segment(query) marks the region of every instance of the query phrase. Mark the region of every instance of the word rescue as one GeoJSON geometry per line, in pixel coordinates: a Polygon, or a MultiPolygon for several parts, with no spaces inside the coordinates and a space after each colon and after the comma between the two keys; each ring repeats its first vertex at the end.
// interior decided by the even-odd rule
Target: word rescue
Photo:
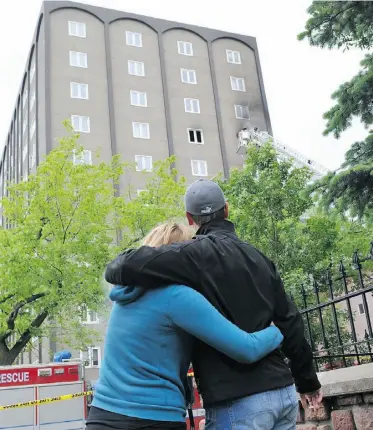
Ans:
{"type": "Polygon", "coordinates": [[[28,372],[23,372],[17,371],[19,372],[12,372],[4,373],[0,374],[0,387],[2,385],[1,384],[20,383],[26,383],[30,381],[30,373],[28,372]]]}

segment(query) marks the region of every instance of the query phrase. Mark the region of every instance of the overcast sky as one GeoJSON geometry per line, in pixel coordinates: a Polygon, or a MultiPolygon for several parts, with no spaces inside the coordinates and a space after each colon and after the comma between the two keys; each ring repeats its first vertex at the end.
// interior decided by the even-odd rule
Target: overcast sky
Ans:
{"type": "MultiPolygon", "coordinates": [[[[186,1],[168,0],[92,0],[85,3],[182,22],[250,35],[257,38],[262,69],[272,125],[275,137],[290,146],[329,168],[337,168],[341,162],[345,151],[354,141],[364,138],[366,132],[358,122],[337,141],[332,136],[323,138],[322,133],[325,123],[321,116],[332,104],[330,97],[332,92],[343,82],[357,73],[360,60],[364,57],[361,51],[352,51],[345,53],[338,51],[328,51],[310,47],[307,42],[298,42],[296,36],[303,28],[307,18],[306,9],[311,2],[306,0],[232,0],[219,2],[211,0],[190,0],[186,1]]],[[[4,15],[0,29],[0,42],[3,61],[0,70],[0,149],[5,140],[37,20],[41,5],[41,0],[14,0],[5,2],[3,9],[4,15]]]]}

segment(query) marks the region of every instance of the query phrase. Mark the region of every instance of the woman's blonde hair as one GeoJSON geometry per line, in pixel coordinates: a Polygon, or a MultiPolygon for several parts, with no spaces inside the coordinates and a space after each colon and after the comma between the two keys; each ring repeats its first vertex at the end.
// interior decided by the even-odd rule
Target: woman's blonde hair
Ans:
{"type": "Polygon", "coordinates": [[[156,247],[169,244],[176,242],[180,242],[184,241],[189,240],[193,237],[194,233],[192,229],[182,224],[174,223],[164,223],[154,228],[143,240],[143,244],[152,247],[156,247]]]}

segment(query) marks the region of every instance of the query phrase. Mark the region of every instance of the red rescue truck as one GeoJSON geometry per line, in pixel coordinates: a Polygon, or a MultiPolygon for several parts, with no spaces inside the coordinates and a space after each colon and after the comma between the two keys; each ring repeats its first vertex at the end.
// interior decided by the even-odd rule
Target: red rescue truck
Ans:
{"type": "MultiPolygon", "coordinates": [[[[193,387],[194,401],[192,406],[192,410],[194,419],[195,430],[200,430],[204,429],[203,423],[205,420],[205,411],[203,408],[203,402],[201,397],[198,391],[196,382],[195,382],[193,369],[188,370],[188,377],[191,377],[193,382],[193,387]]],[[[187,430],[191,430],[190,421],[187,414],[187,430]]]]}
{"type": "MultiPolygon", "coordinates": [[[[49,398],[55,398],[65,395],[82,393],[86,391],[86,386],[84,378],[84,364],[75,362],[57,363],[45,365],[12,366],[0,367],[0,406],[10,405],[49,398]]],[[[84,430],[87,413],[87,398],[83,396],[67,400],[26,407],[17,407],[0,411],[0,430],[84,430]]]]}

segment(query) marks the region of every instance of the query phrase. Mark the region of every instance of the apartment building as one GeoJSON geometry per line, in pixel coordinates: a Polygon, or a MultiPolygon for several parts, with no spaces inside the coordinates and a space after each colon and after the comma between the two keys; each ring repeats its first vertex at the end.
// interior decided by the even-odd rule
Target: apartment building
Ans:
{"type": "MultiPolygon", "coordinates": [[[[6,194],[6,182],[24,180],[33,172],[40,161],[57,144],[55,138],[64,135],[63,121],[70,118],[75,130],[81,133],[81,142],[85,149],[85,162],[92,163],[92,151],[100,150],[102,161],[109,161],[114,154],[120,154],[124,160],[136,162],[138,171],[151,171],[154,162],[172,155],[177,157],[176,168],[190,182],[201,177],[209,177],[222,173],[227,176],[230,168],[242,165],[244,157],[237,153],[237,134],[242,128],[257,127],[260,131],[272,133],[255,37],[241,35],[67,1],[45,1],[42,6],[25,71],[13,112],[4,150],[0,158],[0,198],[6,194]]],[[[46,361],[61,347],[53,341],[47,348],[42,345],[19,359],[24,362],[46,361]]],[[[98,368],[103,353],[101,344],[81,353],[91,368],[98,368]]],[[[103,334],[106,326],[97,315],[88,311],[85,323],[98,327],[103,334]]],[[[143,189],[143,174],[131,179],[139,190],[143,189]]],[[[127,187],[123,181],[120,189],[127,187]]]]}

